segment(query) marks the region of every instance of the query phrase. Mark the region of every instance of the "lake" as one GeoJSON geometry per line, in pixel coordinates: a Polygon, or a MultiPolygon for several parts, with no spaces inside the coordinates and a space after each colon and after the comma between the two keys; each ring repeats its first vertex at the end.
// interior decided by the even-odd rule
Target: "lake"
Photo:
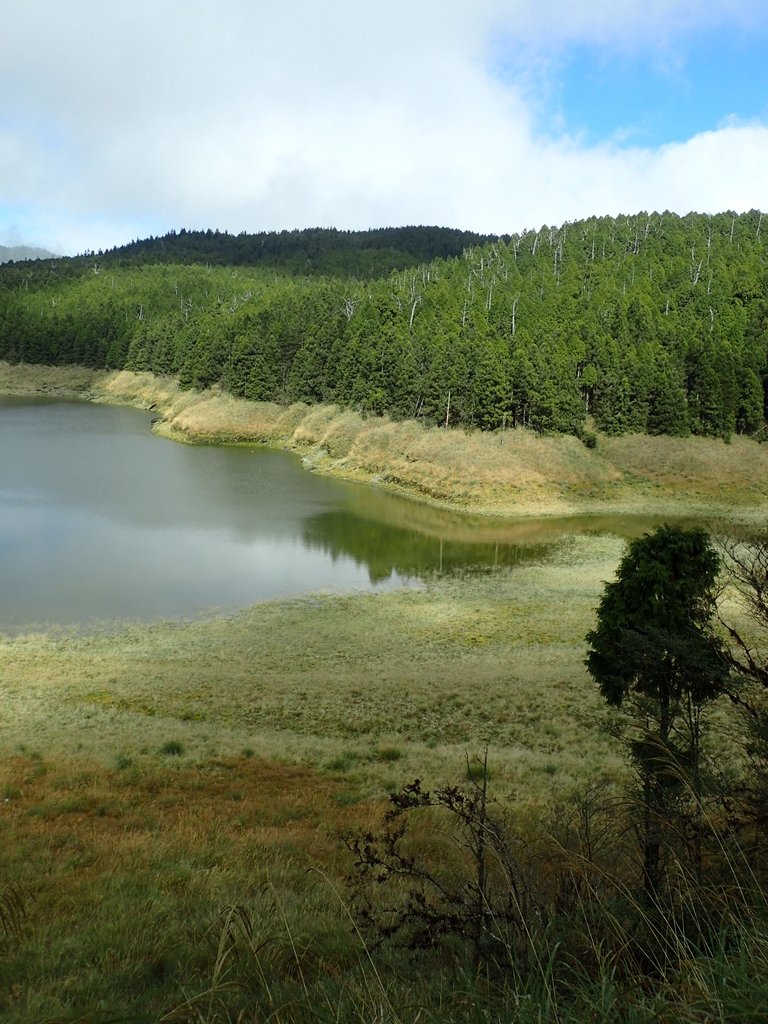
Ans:
{"type": "Polygon", "coordinates": [[[353,591],[417,585],[429,574],[546,559],[569,535],[588,529],[637,534],[651,522],[604,519],[499,522],[440,511],[366,487],[307,473],[298,456],[257,446],[191,446],[160,439],[151,433],[151,414],[134,409],[46,399],[0,398],[0,631],[10,634],[62,626],[194,617],[216,610],[229,611],[265,599],[324,591],[353,591]]]}

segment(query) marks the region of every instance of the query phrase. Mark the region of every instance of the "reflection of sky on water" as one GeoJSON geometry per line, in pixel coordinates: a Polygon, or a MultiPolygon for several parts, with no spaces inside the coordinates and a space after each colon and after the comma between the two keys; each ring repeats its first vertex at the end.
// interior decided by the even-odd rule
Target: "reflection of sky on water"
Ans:
{"type": "MultiPolygon", "coordinates": [[[[150,414],[131,409],[52,401],[32,403],[0,398],[0,631],[19,630],[35,624],[193,616],[212,608],[233,609],[264,599],[323,590],[342,591],[411,584],[430,572],[542,560],[569,535],[591,528],[612,530],[611,522],[479,520],[418,504],[376,490],[307,473],[295,456],[262,448],[185,446],[161,440],[150,434],[150,414]]],[[[632,522],[624,519],[618,529],[633,531],[632,522]]]]}
{"type": "Polygon", "coordinates": [[[415,583],[394,571],[372,583],[366,564],[347,554],[307,543],[302,533],[305,520],[337,507],[349,492],[345,485],[309,475],[295,457],[262,449],[191,447],[161,441],[149,433],[149,416],[134,410],[55,402],[31,404],[0,402],[0,629],[15,631],[36,624],[189,616],[211,609],[234,609],[261,599],[314,592],[381,588],[415,583]]]}
{"type": "MultiPolygon", "coordinates": [[[[226,538],[223,532],[189,527],[171,531],[121,525],[118,543],[113,523],[80,510],[51,518],[45,510],[21,510],[20,515],[7,517],[8,508],[3,508],[2,543],[2,583],[0,587],[0,624],[10,631],[34,623],[191,616],[213,608],[229,610],[273,597],[290,596],[316,591],[346,591],[371,588],[368,570],[350,557],[329,557],[324,551],[307,549],[300,540],[267,538],[243,542],[226,538]]],[[[401,586],[408,580],[395,573],[377,582],[379,587],[401,586]]]]}

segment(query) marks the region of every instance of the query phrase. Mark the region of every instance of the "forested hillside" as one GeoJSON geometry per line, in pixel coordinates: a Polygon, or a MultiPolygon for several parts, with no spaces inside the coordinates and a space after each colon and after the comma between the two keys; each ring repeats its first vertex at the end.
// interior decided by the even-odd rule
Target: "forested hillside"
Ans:
{"type": "Polygon", "coordinates": [[[434,259],[460,256],[466,247],[496,241],[498,237],[447,228],[418,226],[414,227],[372,229],[367,231],[343,231],[323,228],[235,235],[218,231],[185,231],[133,242],[104,253],[104,259],[122,264],[154,262],[240,266],[266,266],[297,275],[351,276],[370,278],[434,259]]]}
{"type": "Polygon", "coordinates": [[[333,402],[367,411],[486,429],[520,425],[543,431],[583,433],[588,415],[602,431],[709,435],[764,434],[768,377],[768,223],[756,213],[678,216],[667,213],[591,219],[474,245],[459,233],[425,228],[366,234],[356,249],[346,232],[289,232],[263,237],[190,232],[140,243],[106,254],[0,269],[0,359],[140,370],[176,375],[185,387],[219,385],[239,397],[285,401],[333,402]],[[379,277],[375,258],[365,270],[371,252],[418,263],[379,277]],[[459,241],[463,252],[452,258],[449,247],[459,241]],[[422,259],[436,252],[449,258],[422,259]]]}

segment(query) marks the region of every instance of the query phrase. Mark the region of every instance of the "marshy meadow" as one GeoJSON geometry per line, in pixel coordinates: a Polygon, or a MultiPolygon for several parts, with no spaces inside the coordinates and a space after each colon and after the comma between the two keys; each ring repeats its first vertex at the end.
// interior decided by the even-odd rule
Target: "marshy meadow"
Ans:
{"type": "MultiPolygon", "coordinates": [[[[768,448],[743,439],[601,438],[593,452],[574,437],[540,438],[526,432],[442,432],[334,410],[278,407],[186,391],[151,376],[2,366],[0,386],[7,393],[66,394],[156,409],[160,435],[210,442],[266,441],[299,451],[307,467],[420,497],[425,533],[441,504],[484,515],[492,532],[514,515],[593,515],[596,528],[563,534],[541,554],[512,566],[427,574],[418,587],[370,593],[308,594],[187,621],[114,624],[0,636],[0,1015],[9,1024],[133,1021],[225,1022],[650,1021],[757,1020],[768,996],[765,910],[758,895],[762,849],[747,830],[730,833],[725,792],[745,766],[744,721],[724,698],[708,711],[705,751],[720,780],[707,804],[706,875],[694,880],[681,856],[664,953],[631,949],[630,935],[660,927],[633,887],[637,869],[628,793],[634,772],[617,711],[608,708],[585,667],[586,643],[603,589],[641,525],[611,532],[596,516],[636,513],[733,531],[761,529],[768,507],[768,448]],[[415,941],[428,902],[433,941],[415,941]],[[411,945],[388,941],[385,920],[393,935],[404,920],[411,945]],[[414,820],[399,838],[393,807],[414,820]],[[420,787],[399,805],[390,798],[418,779],[420,787]],[[475,907],[478,865],[486,906],[475,907]]],[[[750,619],[735,591],[725,589],[720,606],[741,629],[750,619]]],[[[522,547],[540,543],[538,519],[515,534],[522,547]]]]}

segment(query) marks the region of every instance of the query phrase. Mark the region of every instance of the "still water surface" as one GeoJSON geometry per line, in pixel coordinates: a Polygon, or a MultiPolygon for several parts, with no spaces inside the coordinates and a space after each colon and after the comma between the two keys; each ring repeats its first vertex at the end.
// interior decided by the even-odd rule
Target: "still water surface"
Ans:
{"type": "Polygon", "coordinates": [[[213,609],[230,610],[264,599],[322,591],[345,591],[417,584],[429,572],[543,559],[574,530],[616,527],[611,521],[493,523],[435,510],[364,487],[312,475],[292,455],[263,448],[185,446],[157,438],[150,432],[151,414],[132,409],[63,401],[2,398],[0,402],[0,632],[11,634],[47,626],[196,616],[213,609]]]}

